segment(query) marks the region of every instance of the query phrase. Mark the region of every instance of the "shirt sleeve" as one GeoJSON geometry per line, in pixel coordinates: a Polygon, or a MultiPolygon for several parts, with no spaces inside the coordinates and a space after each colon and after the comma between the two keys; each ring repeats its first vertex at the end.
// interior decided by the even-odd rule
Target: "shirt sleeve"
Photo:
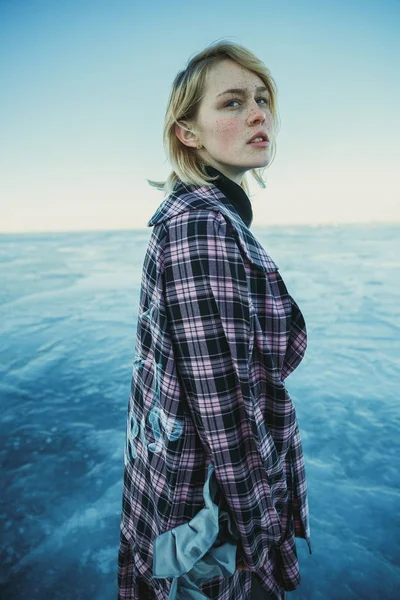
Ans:
{"type": "Polygon", "coordinates": [[[258,571],[267,559],[271,544],[278,541],[281,535],[279,518],[272,501],[270,484],[259,449],[249,374],[251,323],[251,312],[245,262],[229,224],[219,212],[198,210],[184,213],[169,220],[165,247],[164,278],[165,307],[178,375],[201,442],[214,464],[216,478],[230,514],[236,525],[240,538],[239,553],[251,571],[258,571]]]}

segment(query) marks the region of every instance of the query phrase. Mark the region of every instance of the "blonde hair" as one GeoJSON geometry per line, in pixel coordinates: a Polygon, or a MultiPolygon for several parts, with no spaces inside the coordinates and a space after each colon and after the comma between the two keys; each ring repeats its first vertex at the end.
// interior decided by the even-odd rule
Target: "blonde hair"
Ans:
{"type": "MultiPolygon", "coordinates": [[[[174,79],[170,93],[166,111],[163,134],[164,151],[173,169],[165,182],[147,180],[150,185],[169,195],[179,179],[185,184],[194,185],[208,185],[217,178],[207,174],[204,162],[195,148],[185,146],[177,137],[175,131],[175,124],[184,126],[178,122],[182,119],[196,119],[201,100],[205,93],[205,84],[207,75],[216,62],[226,59],[230,59],[259,76],[268,89],[270,97],[270,109],[273,119],[273,130],[270,140],[271,159],[268,167],[276,156],[276,135],[280,126],[277,108],[277,88],[269,70],[262,61],[246,48],[236,43],[225,41],[218,41],[210,45],[190,59],[185,69],[179,72],[174,79]]],[[[251,169],[251,173],[262,188],[267,187],[263,178],[264,171],[267,167],[251,169]]],[[[241,185],[245,191],[249,194],[248,179],[244,176],[241,185]]]]}

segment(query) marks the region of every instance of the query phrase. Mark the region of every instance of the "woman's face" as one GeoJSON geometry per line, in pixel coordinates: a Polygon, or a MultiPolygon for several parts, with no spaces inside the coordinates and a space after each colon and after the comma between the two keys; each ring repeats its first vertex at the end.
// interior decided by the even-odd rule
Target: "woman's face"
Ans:
{"type": "Polygon", "coordinates": [[[229,59],[225,59],[218,62],[210,71],[206,79],[205,94],[201,101],[197,118],[191,121],[184,121],[190,128],[194,127],[197,134],[195,138],[180,128],[176,128],[177,135],[184,144],[195,148],[200,144],[204,147],[197,150],[206,164],[210,164],[240,185],[246,171],[254,168],[265,167],[270,161],[270,145],[249,144],[249,140],[262,131],[271,141],[273,134],[273,119],[269,105],[269,93],[260,77],[229,59]]]}

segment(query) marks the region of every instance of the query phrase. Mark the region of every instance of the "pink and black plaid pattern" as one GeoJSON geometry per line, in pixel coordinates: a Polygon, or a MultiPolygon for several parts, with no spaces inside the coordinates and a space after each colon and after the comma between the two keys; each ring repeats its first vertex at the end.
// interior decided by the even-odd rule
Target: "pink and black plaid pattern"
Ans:
{"type": "MultiPolygon", "coordinates": [[[[297,588],[301,581],[294,537],[305,538],[311,552],[307,491],[303,454],[295,408],[283,381],[303,359],[307,344],[306,326],[300,309],[289,293],[275,264],[240,218],[234,207],[221,202],[224,194],[214,185],[199,187],[182,185],[161,204],[148,225],[154,226],[143,266],[135,355],[128,411],[124,464],[124,479],[118,576],[119,600],[167,599],[172,579],[152,579],[152,541],[161,533],[188,521],[204,506],[202,493],[209,462],[213,462],[221,501],[231,515],[239,533],[238,552],[251,570],[257,572],[266,589],[278,595],[297,588]]],[[[201,587],[209,598],[223,600],[242,600],[250,597],[251,571],[237,571],[230,579],[217,578],[201,587]]]]}

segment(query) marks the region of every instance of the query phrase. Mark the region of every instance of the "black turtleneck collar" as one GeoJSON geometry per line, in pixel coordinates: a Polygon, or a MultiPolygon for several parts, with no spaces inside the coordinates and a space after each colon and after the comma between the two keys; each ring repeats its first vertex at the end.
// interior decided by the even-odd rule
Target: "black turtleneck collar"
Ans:
{"type": "MultiPolygon", "coordinates": [[[[213,182],[226,197],[228,202],[232,204],[239,214],[246,226],[250,227],[253,217],[253,215],[251,203],[246,193],[242,187],[213,167],[208,165],[204,168],[208,174],[213,176],[218,175],[218,179],[213,182]]],[[[221,199],[222,202],[226,203],[224,199],[221,199]]]]}

